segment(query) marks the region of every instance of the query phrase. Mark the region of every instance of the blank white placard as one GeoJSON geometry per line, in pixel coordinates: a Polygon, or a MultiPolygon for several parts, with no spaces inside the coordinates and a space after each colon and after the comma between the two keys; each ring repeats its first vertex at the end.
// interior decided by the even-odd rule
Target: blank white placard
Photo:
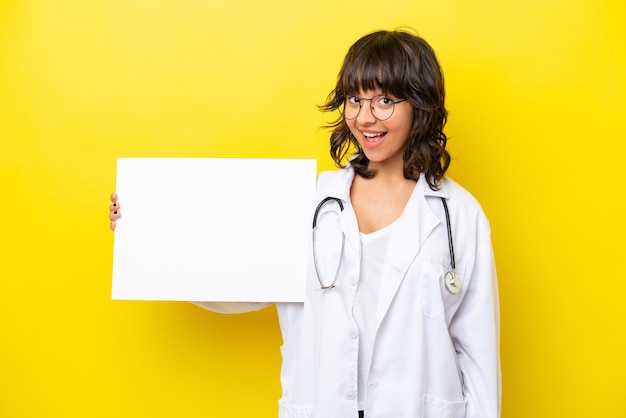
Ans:
{"type": "Polygon", "coordinates": [[[112,299],[141,300],[282,302],[304,301],[304,288],[315,193],[316,161],[308,159],[223,159],[201,158],[120,158],[117,162],[117,191],[122,213],[115,230],[112,299]]]}

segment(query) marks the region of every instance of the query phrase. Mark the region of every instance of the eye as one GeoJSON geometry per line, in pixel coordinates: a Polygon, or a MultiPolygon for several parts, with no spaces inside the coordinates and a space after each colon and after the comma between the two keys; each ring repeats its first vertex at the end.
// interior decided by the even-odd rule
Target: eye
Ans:
{"type": "Polygon", "coordinates": [[[382,106],[389,106],[393,105],[394,101],[391,98],[383,96],[380,96],[377,101],[378,104],[382,106]]]}
{"type": "Polygon", "coordinates": [[[354,96],[348,96],[347,101],[350,104],[357,104],[361,101],[360,100],[358,97],[354,96]]]}

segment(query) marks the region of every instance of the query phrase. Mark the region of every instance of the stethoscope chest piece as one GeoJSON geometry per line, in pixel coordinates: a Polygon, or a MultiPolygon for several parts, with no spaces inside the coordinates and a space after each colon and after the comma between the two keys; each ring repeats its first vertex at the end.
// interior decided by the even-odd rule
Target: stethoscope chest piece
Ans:
{"type": "Polygon", "coordinates": [[[461,293],[460,292],[462,287],[461,282],[456,275],[454,271],[448,271],[445,276],[445,283],[446,287],[450,293],[455,294],[461,293]]]}

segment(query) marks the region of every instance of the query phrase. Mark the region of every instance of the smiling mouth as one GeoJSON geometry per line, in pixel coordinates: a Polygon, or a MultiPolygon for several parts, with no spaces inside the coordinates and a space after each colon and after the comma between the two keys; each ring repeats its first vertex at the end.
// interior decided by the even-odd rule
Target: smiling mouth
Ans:
{"type": "Polygon", "coordinates": [[[385,136],[386,132],[374,133],[370,133],[362,132],[363,137],[365,141],[373,143],[379,142],[385,136]]]}

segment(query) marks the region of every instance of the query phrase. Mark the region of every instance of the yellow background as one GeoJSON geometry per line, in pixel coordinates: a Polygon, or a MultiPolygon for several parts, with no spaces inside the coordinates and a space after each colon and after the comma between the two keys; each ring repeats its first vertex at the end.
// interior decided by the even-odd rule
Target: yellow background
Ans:
{"type": "MultiPolygon", "coordinates": [[[[316,157],[322,170],[331,168],[325,131],[318,128],[331,118],[316,111],[334,84],[339,65],[349,45],[363,34],[379,28],[413,27],[433,45],[445,69],[448,93],[450,149],[455,159],[449,174],[479,198],[491,221],[500,279],[502,311],[503,418],[624,417],[626,314],[624,307],[624,125],[626,89],[626,8],[621,0],[559,0],[293,1],[4,0],[0,2],[0,312],[0,417],[275,417],[277,411],[280,336],[274,308],[245,315],[221,316],[185,303],[111,301],[112,234],[108,229],[107,198],[115,186],[116,157],[316,157]]],[[[164,202],[164,222],[176,219],[175,202],[164,202]]]]}

